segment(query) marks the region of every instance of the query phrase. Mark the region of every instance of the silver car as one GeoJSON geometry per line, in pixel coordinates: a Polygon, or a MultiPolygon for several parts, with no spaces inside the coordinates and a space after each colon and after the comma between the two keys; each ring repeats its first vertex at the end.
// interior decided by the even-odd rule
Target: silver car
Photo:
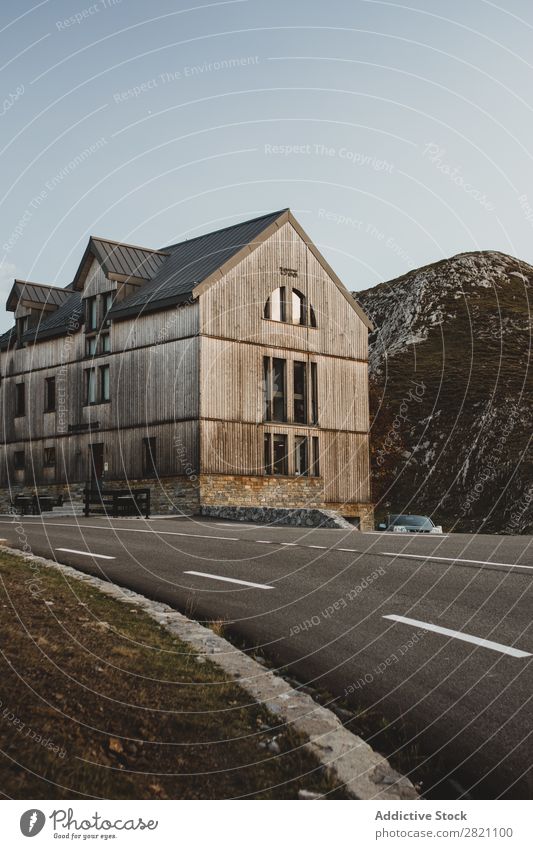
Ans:
{"type": "Polygon", "coordinates": [[[388,515],[387,520],[378,524],[378,530],[403,533],[443,533],[442,526],[436,526],[430,518],[426,516],[406,514],[388,515]]]}

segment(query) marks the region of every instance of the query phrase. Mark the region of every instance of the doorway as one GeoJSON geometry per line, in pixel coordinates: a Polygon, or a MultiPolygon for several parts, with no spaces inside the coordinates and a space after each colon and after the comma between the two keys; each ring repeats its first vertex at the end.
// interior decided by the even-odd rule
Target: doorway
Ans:
{"type": "Polygon", "coordinates": [[[93,443],[89,445],[89,472],[90,480],[92,485],[99,483],[102,479],[104,468],[104,443],[93,443]]]}

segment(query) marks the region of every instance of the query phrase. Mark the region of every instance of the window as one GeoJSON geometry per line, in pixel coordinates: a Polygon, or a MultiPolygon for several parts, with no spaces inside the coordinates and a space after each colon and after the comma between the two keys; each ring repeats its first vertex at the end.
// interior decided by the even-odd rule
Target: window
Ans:
{"type": "Polygon", "coordinates": [[[55,377],[45,378],[45,412],[54,412],[56,407],[56,390],[55,377]]]}
{"type": "Polygon", "coordinates": [[[307,393],[306,389],[307,381],[307,370],[305,362],[295,361],[293,364],[293,392],[294,414],[294,421],[300,423],[307,423],[307,393]]]}
{"type": "Polygon", "coordinates": [[[85,404],[93,404],[97,403],[96,384],[96,369],[92,368],[85,371],[85,404]]]}
{"type": "Polygon", "coordinates": [[[28,316],[23,316],[16,319],[16,327],[17,343],[22,346],[22,338],[23,334],[27,331],[28,327],[28,316]]]}
{"type": "Polygon", "coordinates": [[[48,447],[44,449],[43,464],[44,467],[55,467],[56,463],[56,456],[55,447],[48,447]]]}
{"type": "Polygon", "coordinates": [[[86,356],[93,356],[96,354],[97,344],[97,336],[93,336],[86,339],[86,356]]]}
{"type": "Polygon", "coordinates": [[[264,318],[276,321],[287,322],[297,325],[317,327],[315,311],[309,303],[308,305],[306,296],[300,290],[283,287],[279,287],[273,291],[267,300],[264,309],[264,318]]]}
{"type": "Polygon", "coordinates": [[[86,299],[86,330],[94,330],[98,327],[98,322],[97,295],[86,299]]]}
{"type": "Polygon", "coordinates": [[[143,438],[143,477],[157,477],[156,462],[156,437],[150,437],[148,438],[143,438]]]}
{"type": "Polygon", "coordinates": [[[110,400],[110,369],[109,365],[104,365],[106,366],[101,366],[99,370],[100,374],[100,402],[106,402],[110,400]]]}
{"type": "Polygon", "coordinates": [[[263,363],[264,403],[264,419],[268,421],[286,421],[287,414],[286,391],[286,361],[282,359],[265,357],[263,363]]]}
{"type": "Polygon", "coordinates": [[[317,365],[314,361],[310,363],[311,375],[311,383],[310,387],[311,397],[311,424],[317,425],[318,421],[318,394],[317,371],[317,365]]]}
{"type": "Polygon", "coordinates": [[[100,348],[102,353],[106,353],[110,352],[111,348],[110,343],[110,336],[109,332],[105,333],[102,333],[100,337],[100,348]]]}
{"type": "Polygon", "coordinates": [[[22,450],[14,452],[14,468],[17,470],[24,470],[25,466],[25,452],[22,450]]]}
{"type": "Polygon", "coordinates": [[[295,474],[298,476],[306,476],[309,474],[308,465],[308,437],[296,435],[294,441],[294,460],[295,474]]]}
{"type": "Polygon", "coordinates": [[[265,433],[264,438],[264,473],[269,475],[273,474],[272,459],[272,435],[269,433],[265,433]]]}
{"type": "Polygon", "coordinates": [[[103,307],[103,324],[107,327],[111,323],[111,319],[109,318],[108,314],[113,305],[114,297],[114,292],[110,292],[102,295],[103,307]]]}
{"type": "Polygon", "coordinates": [[[16,386],[15,416],[19,417],[24,416],[26,412],[25,397],[25,383],[17,383],[16,386]]]}
{"type": "Polygon", "coordinates": [[[280,287],[272,292],[265,305],[264,314],[265,318],[277,321],[286,321],[286,291],[285,287],[280,287]]]}
{"type": "Polygon", "coordinates": [[[288,475],[287,440],[287,436],[280,434],[273,434],[273,473],[276,475],[288,475]]]}
{"type": "Polygon", "coordinates": [[[307,317],[306,300],[304,295],[296,289],[292,289],[292,314],[291,318],[293,324],[307,325],[307,317]]]}
{"type": "Polygon", "coordinates": [[[319,458],[319,437],[313,437],[312,440],[313,452],[312,459],[311,474],[317,477],[320,475],[319,458]]]}

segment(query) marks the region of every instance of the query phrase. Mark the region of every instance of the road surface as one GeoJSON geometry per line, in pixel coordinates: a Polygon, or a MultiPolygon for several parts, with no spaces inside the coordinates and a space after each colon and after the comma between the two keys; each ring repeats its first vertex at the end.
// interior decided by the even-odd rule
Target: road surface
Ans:
{"type": "MultiPolygon", "coordinates": [[[[27,541],[33,552],[128,587],[147,596],[165,602],[199,620],[226,620],[231,634],[241,637],[252,651],[260,651],[272,665],[304,684],[330,692],[336,705],[341,699],[355,709],[366,708],[376,720],[385,716],[398,751],[418,752],[418,771],[410,777],[425,776],[423,791],[435,798],[449,794],[451,786],[476,798],[532,798],[532,675],[533,635],[532,620],[533,538],[459,535],[410,536],[339,530],[283,528],[200,519],[186,519],[24,518],[23,525],[6,516],[0,518],[0,536],[19,549],[27,541]]],[[[392,753],[382,731],[370,742],[392,753]]]]}

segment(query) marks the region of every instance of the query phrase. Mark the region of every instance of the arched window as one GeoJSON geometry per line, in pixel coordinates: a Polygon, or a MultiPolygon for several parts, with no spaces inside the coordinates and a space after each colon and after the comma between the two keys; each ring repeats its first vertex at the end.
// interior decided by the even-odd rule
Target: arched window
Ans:
{"type": "Polygon", "coordinates": [[[288,322],[294,324],[315,327],[317,326],[315,312],[312,306],[308,304],[305,295],[300,291],[293,288],[279,287],[273,291],[267,300],[264,309],[264,318],[276,321],[288,322]]]}
{"type": "Polygon", "coordinates": [[[285,287],[279,287],[272,292],[265,305],[264,313],[264,317],[276,321],[286,321],[286,292],[285,287]]]}

